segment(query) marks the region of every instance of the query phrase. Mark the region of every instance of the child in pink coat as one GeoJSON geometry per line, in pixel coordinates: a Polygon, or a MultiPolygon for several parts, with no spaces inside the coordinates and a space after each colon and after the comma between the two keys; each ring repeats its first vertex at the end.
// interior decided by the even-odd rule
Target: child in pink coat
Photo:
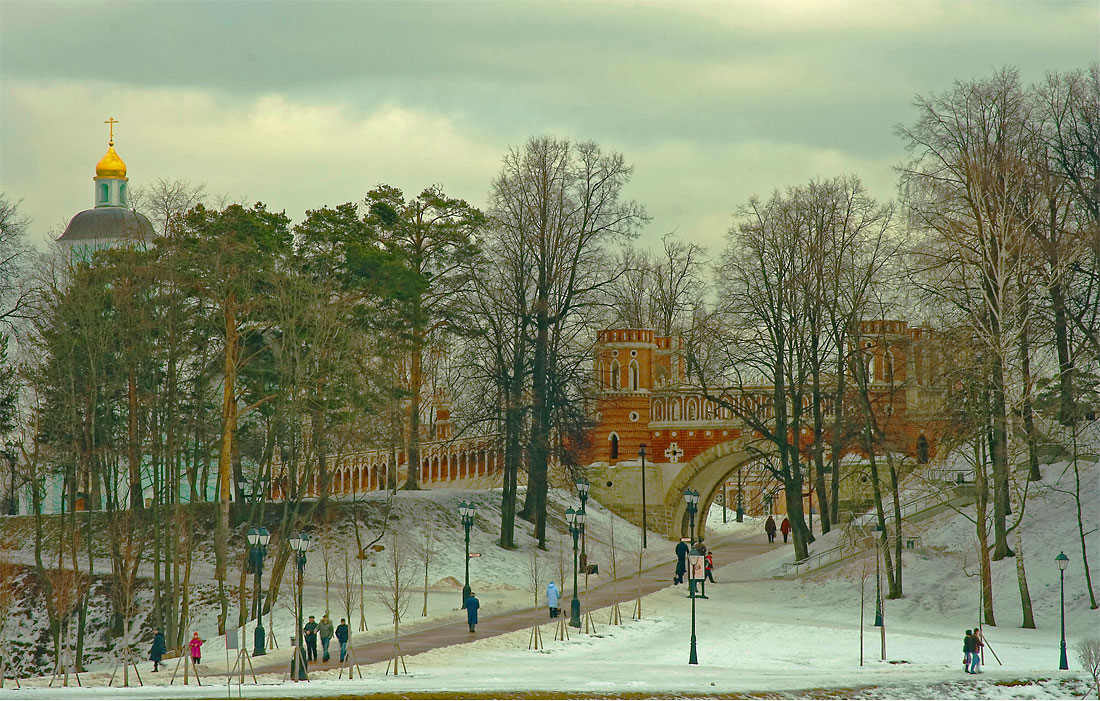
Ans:
{"type": "Polygon", "coordinates": [[[197,630],[193,635],[192,639],[189,641],[190,653],[194,664],[201,664],[201,647],[204,641],[200,639],[197,630]]]}

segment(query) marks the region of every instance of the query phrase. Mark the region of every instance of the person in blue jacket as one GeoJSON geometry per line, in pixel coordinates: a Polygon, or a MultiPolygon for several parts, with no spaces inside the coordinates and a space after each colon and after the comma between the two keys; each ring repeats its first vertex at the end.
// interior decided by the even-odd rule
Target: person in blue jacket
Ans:
{"type": "Polygon", "coordinates": [[[161,663],[162,658],[167,652],[165,637],[162,631],[158,628],[155,633],[153,643],[150,652],[150,659],[154,664],[153,672],[157,672],[161,663]]]}
{"type": "Polygon", "coordinates": [[[560,593],[554,581],[551,580],[547,587],[547,602],[551,619],[552,618],[557,618],[560,612],[559,605],[560,593]]]}
{"type": "Polygon", "coordinates": [[[477,613],[480,604],[473,591],[471,591],[469,596],[466,601],[467,616],[470,633],[474,633],[478,618],[477,613]]]}

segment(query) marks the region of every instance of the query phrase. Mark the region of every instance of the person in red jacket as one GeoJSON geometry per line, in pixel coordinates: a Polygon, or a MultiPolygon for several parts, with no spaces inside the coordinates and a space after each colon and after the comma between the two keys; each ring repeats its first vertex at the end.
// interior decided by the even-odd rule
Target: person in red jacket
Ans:
{"type": "Polygon", "coordinates": [[[197,631],[193,633],[193,637],[189,642],[190,653],[194,664],[201,664],[201,647],[204,642],[199,636],[197,631]]]}
{"type": "Polygon", "coordinates": [[[712,572],[713,568],[713,556],[712,551],[708,550],[707,551],[704,557],[705,567],[705,574],[706,578],[713,583],[715,583],[712,572]]]}
{"type": "Polygon", "coordinates": [[[789,519],[785,517],[781,523],[780,530],[782,534],[784,539],[784,543],[788,543],[788,536],[791,532],[792,528],[789,519]]]}

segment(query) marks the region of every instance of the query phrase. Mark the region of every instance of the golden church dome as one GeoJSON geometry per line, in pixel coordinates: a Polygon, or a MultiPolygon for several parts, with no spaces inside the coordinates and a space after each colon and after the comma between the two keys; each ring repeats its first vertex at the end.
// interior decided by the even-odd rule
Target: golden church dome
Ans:
{"type": "Polygon", "coordinates": [[[112,141],[107,152],[96,165],[96,177],[119,178],[125,178],[127,170],[125,163],[119,156],[113,147],[112,141]]]}

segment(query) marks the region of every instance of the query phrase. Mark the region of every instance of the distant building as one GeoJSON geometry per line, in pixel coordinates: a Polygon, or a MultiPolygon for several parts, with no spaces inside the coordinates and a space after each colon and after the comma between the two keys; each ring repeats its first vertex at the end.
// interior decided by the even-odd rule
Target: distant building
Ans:
{"type": "Polygon", "coordinates": [[[109,149],[97,164],[94,182],[94,208],[80,212],[72,218],[58,241],[70,248],[72,262],[88,262],[97,250],[118,247],[127,243],[144,246],[152,242],[154,235],[153,227],[146,217],[130,208],[130,199],[128,189],[127,166],[113,147],[113,127],[116,122],[112,117],[106,123],[110,125],[109,149]]]}

